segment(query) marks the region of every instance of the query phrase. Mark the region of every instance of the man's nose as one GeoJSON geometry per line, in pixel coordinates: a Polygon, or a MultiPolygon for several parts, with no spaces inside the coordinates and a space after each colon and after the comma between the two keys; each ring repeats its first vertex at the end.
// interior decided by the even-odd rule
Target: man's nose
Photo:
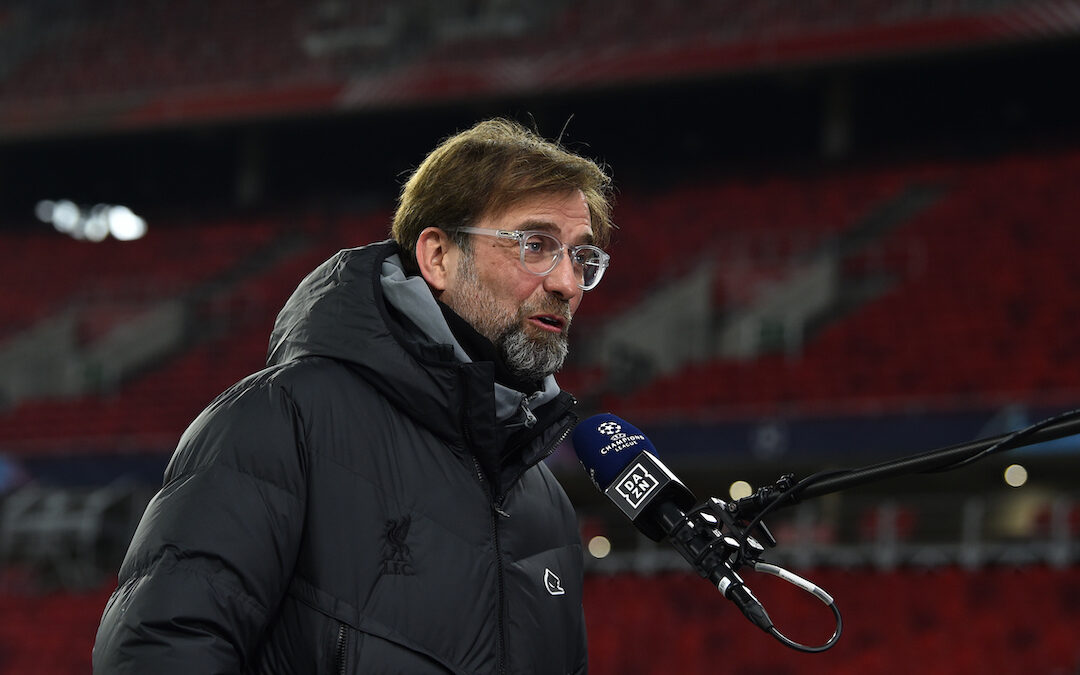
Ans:
{"type": "Polygon", "coordinates": [[[580,281],[578,271],[574,266],[570,255],[564,253],[554,268],[545,278],[544,286],[547,291],[557,295],[564,300],[570,300],[583,292],[578,285],[580,281]]]}

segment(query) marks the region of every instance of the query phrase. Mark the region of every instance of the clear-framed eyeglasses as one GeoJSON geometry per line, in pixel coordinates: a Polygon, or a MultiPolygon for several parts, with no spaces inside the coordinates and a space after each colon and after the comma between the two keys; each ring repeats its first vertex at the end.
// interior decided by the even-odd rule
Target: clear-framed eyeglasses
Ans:
{"type": "Polygon", "coordinates": [[[610,262],[610,255],[598,247],[588,244],[573,246],[566,245],[557,237],[547,232],[534,230],[497,230],[471,227],[457,227],[450,230],[467,233],[516,240],[519,244],[521,265],[527,271],[538,276],[545,276],[552,272],[560,262],[565,251],[569,251],[578,287],[587,291],[597,286],[610,262]]]}

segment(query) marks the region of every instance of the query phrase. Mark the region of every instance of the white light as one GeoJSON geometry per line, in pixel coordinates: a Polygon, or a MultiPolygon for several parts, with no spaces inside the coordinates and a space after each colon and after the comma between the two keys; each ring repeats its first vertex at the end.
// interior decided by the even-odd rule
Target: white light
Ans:
{"type": "Polygon", "coordinates": [[[85,238],[96,243],[102,241],[109,236],[109,224],[106,215],[107,215],[108,207],[102,204],[98,204],[91,209],[90,214],[86,219],[83,227],[85,238]]]}
{"type": "Polygon", "coordinates": [[[52,223],[59,232],[70,233],[74,232],[80,221],[81,215],[77,206],[72,202],[68,200],[61,200],[55,203],[51,216],[52,223]]]}
{"type": "Polygon", "coordinates": [[[733,482],[729,488],[729,495],[734,500],[741,499],[750,496],[753,492],[752,486],[746,481],[740,480],[733,482]]]}
{"type": "Polygon", "coordinates": [[[98,204],[87,210],[82,209],[71,200],[40,200],[35,206],[35,215],[44,222],[51,222],[57,231],[67,234],[75,239],[100,242],[111,236],[120,241],[131,241],[144,237],[148,228],[145,220],[134,213],[128,207],[121,205],[98,204]]]}
{"type": "Polygon", "coordinates": [[[122,241],[130,241],[138,239],[146,234],[147,228],[145,220],[134,214],[127,206],[112,206],[108,211],[107,218],[110,233],[115,238],[122,241]]]}
{"type": "Polygon", "coordinates": [[[35,206],[35,214],[38,219],[46,223],[53,223],[53,216],[56,205],[52,200],[40,200],[35,206]]]}
{"type": "Polygon", "coordinates": [[[1007,467],[1004,472],[1004,479],[1007,484],[1012,487],[1021,487],[1027,482],[1028,474],[1026,468],[1018,464],[1014,464],[1007,467]]]}
{"type": "Polygon", "coordinates": [[[611,543],[604,535],[598,535],[591,538],[587,546],[588,550],[593,557],[600,559],[605,557],[611,553],[611,543]]]}

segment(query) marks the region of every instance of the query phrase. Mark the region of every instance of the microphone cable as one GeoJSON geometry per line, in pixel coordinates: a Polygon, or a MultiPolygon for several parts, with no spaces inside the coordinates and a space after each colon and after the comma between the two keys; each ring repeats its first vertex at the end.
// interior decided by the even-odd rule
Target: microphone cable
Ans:
{"type": "Polygon", "coordinates": [[[748,553],[748,534],[761,523],[763,517],[792,494],[815,481],[850,472],[846,470],[830,470],[813,474],[778,494],[757,513],[745,527],[740,527],[735,538],[739,546],[734,563],[735,569],[746,565],[758,572],[774,575],[813,595],[827,605],[834,615],[835,627],[833,634],[824,644],[815,646],[804,645],[791,639],[778,630],[770,621],[768,626],[760,626],[784,645],[801,652],[810,653],[821,653],[833,647],[840,638],[843,627],[842,617],[834,599],[823,589],[810,581],[776,565],[758,560],[754,554],[748,553]]]}
{"type": "Polygon", "coordinates": [[[831,595],[815,584],[785,569],[773,564],[758,561],[753,564],[753,569],[758,572],[774,575],[790,583],[815,596],[830,608],[835,618],[835,628],[833,634],[824,644],[816,646],[810,646],[802,644],[791,639],[779,631],[774,625],[770,625],[766,630],[778,640],[790,648],[807,653],[818,653],[826,651],[835,645],[842,633],[843,623],[841,615],[831,595]]]}
{"type": "Polygon", "coordinates": [[[1080,417],[1080,409],[1073,409],[1039,421],[1019,430],[1013,432],[1001,440],[973,455],[940,468],[927,471],[924,473],[932,473],[948,471],[969,465],[990,455],[1010,450],[1023,445],[1020,441],[1047,427],[1080,417]]]}

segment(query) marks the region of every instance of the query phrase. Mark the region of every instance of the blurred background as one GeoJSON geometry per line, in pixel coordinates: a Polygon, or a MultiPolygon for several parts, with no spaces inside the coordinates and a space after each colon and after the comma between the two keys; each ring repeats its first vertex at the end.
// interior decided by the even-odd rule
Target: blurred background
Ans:
{"type": "MultiPolygon", "coordinates": [[[[830,468],[858,467],[1002,433],[1079,406],[1080,398],[1080,97],[1080,2],[1073,0],[551,0],[231,0],[0,0],[0,484],[0,673],[88,673],[93,636],[128,540],[185,426],[218,392],[262,366],[275,313],[304,274],[339,249],[384,239],[403,178],[439,140],[487,116],[509,116],[609,166],[617,186],[612,268],[575,318],[571,359],[559,381],[582,401],[584,415],[608,410],[640,426],[700,499],[830,468]]],[[[589,482],[567,447],[548,460],[577,506],[589,551],[586,602],[593,673],[1080,673],[1080,438],[1068,438],[995,455],[956,472],[894,478],[800,503],[767,519],[780,543],[766,558],[810,578],[834,596],[846,623],[843,638],[825,655],[799,655],[760,632],[670,550],[642,538],[589,482]]],[[[749,571],[744,575],[781,630],[805,643],[825,642],[833,617],[817,600],[749,571]]]]}

